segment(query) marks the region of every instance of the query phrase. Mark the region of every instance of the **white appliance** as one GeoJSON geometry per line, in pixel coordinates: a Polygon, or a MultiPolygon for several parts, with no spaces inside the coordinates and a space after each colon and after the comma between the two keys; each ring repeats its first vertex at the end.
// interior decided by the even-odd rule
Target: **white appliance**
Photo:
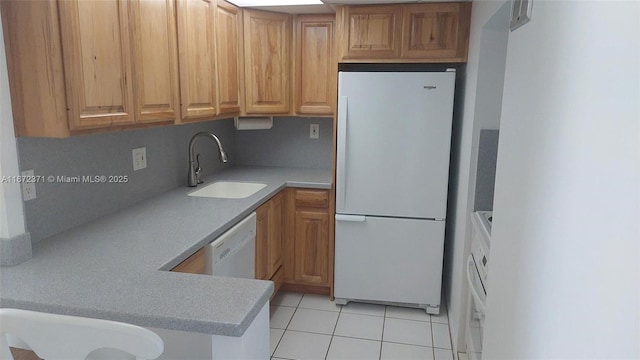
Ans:
{"type": "Polygon", "coordinates": [[[340,72],[338,96],[338,130],[337,159],[334,293],[337,303],[344,304],[350,301],[392,303],[424,308],[428,313],[439,313],[440,303],[445,221],[446,213],[455,70],[441,72],[340,72]]]}
{"type": "Polygon", "coordinates": [[[211,275],[244,278],[255,278],[255,250],[256,228],[256,214],[253,212],[241,221],[205,247],[205,273],[211,275]]]}
{"type": "Polygon", "coordinates": [[[487,276],[489,261],[490,239],[492,216],[492,212],[488,211],[479,211],[473,213],[471,218],[473,226],[472,230],[471,253],[468,258],[466,271],[469,290],[469,294],[467,304],[467,317],[465,333],[466,349],[469,360],[480,360],[482,353],[482,345],[487,293],[486,292],[487,276]]]}

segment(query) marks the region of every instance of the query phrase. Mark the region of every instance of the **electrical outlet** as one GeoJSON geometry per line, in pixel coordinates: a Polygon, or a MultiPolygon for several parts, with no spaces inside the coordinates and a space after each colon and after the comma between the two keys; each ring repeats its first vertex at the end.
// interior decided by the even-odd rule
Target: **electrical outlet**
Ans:
{"type": "Polygon", "coordinates": [[[135,171],[143,169],[147,167],[146,147],[139,147],[141,148],[132,149],[133,166],[133,170],[135,171]]]}
{"type": "Polygon", "coordinates": [[[21,172],[22,177],[23,181],[21,184],[22,187],[23,201],[27,201],[32,200],[36,198],[36,189],[35,184],[34,169],[21,172]],[[26,182],[25,180],[28,180],[32,182],[26,182]]]}
{"type": "Polygon", "coordinates": [[[313,139],[319,139],[319,124],[310,124],[310,138],[313,139]]]}

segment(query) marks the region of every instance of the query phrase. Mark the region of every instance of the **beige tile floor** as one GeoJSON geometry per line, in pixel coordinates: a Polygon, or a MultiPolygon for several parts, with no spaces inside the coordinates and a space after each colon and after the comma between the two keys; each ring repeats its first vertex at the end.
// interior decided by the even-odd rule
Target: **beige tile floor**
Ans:
{"type": "Polygon", "coordinates": [[[423,310],[390,306],[356,303],[350,303],[346,306],[337,305],[324,296],[308,294],[280,292],[271,302],[270,335],[272,360],[283,359],[300,360],[309,359],[344,360],[367,359],[386,359],[401,360],[405,359],[454,360],[451,345],[448,321],[445,309],[441,307],[441,314],[437,316],[428,314],[423,310]]]}

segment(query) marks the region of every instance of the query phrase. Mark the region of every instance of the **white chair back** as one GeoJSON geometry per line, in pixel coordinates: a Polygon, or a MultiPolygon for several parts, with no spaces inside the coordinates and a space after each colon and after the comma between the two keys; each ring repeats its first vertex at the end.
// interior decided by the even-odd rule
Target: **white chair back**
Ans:
{"type": "Polygon", "coordinates": [[[98,358],[119,359],[139,359],[152,360],[160,356],[164,350],[164,344],[161,338],[153,331],[134,325],[112,321],[46,313],[16,309],[0,308],[0,359],[8,359],[13,360],[9,346],[25,348],[25,344],[40,357],[49,360],[81,360],[98,358]]]}

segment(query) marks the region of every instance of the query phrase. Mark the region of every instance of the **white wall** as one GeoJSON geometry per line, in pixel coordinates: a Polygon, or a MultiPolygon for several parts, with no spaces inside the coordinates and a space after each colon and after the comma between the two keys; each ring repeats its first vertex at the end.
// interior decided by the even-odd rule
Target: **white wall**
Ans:
{"type": "Polygon", "coordinates": [[[467,289],[464,268],[468,254],[471,235],[471,225],[469,215],[473,210],[475,194],[475,185],[479,130],[483,128],[497,129],[499,125],[499,112],[502,96],[496,89],[502,87],[502,79],[496,79],[500,74],[487,75],[487,70],[496,70],[490,65],[504,62],[505,54],[493,40],[503,37],[490,24],[497,12],[505,2],[490,0],[475,0],[472,4],[472,11],[468,61],[466,65],[466,71],[462,79],[462,102],[456,105],[456,116],[461,117],[461,124],[454,135],[454,142],[459,148],[453,150],[452,166],[457,166],[457,174],[453,174],[453,178],[450,193],[450,206],[456,211],[452,214],[448,214],[448,219],[445,267],[445,281],[448,313],[451,327],[451,333],[454,351],[465,352],[464,337],[464,323],[466,307],[467,289]]]}
{"type": "MultiPolygon", "coordinates": [[[[4,42],[4,38],[2,34],[2,28],[0,25],[0,179],[4,176],[14,176],[19,175],[15,136],[14,131],[8,80],[4,42]]],[[[7,182],[4,183],[0,182],[0,238],[11,238],[23,234],[25,231],[23,205],[21,194],[20,184],[7,182]]]]}
{"type": "Polygon", "coordinates": [[[534,1],[532,22],[510,34],[508,49],[494,205],[494,214],[483,359],[584,359],[589,358],[640,359],[640,235],[639,231],[640,137],[640,3],[604,1],[534,1]]]}

